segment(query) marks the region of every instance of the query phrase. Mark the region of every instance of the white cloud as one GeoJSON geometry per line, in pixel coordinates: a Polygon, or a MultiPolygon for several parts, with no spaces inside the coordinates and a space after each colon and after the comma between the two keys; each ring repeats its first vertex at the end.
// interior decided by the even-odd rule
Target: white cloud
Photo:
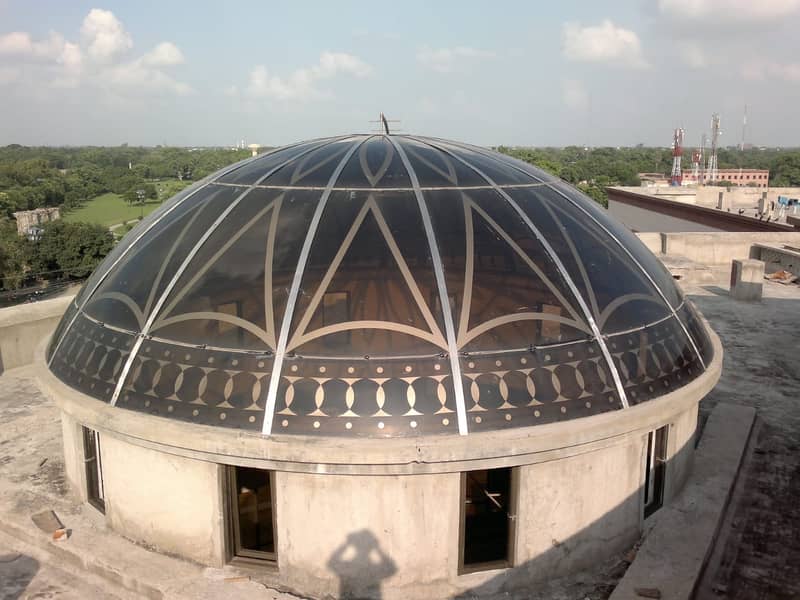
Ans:
{"type": "Polygon", "coordinates": [[[642,54],[641,45],[638,35],[633,31],[616,26],[612,21],[606,19],[600,25],[592,26],[583,26],[578,23],[565,23],[562,30],[563,51],[566,58],[573,61],[606,63],[629,68],[645,68],[649,66],[642,54]]]}
{"type": "Polygon", "coordinates": [[[126,51],[133,47],[133,43],[131,37],[122,24],[111,11],[99,9],[92,9],[85,18],[81,27],[81,34],[87,46],[87,53],[92,59],[102,63],[110,62],[126,51]]]}
{"type": "Polygon", "coordinates": [[[762,81],[768,79],[776,79],[791,83],[800,83],[800,63],[783,63],[767,60],[750,60],[743,64],[741,70],[742,76],[746,79],[753,81],[762,81]]]}
{"type": "Polygon", "coordinates": [[[657,0],[658,11],[662,14],[681,20],[708,20],[710,24],[722,21],[773,21],[800,12],[800,0],[657,0]]]}
{"type": "Polygon", "coordinates": [[[459,46],[451,48],[431,48],[426,46],[417,51],[416,58],[421,64],[435,71],[442,73],[449,73],[461,70],[465,68],[465,64],[472,60],[492,58],[496,56],[493,52],[482,50],[464,46],[459,46]]]}
{"type": "MultiPolygon", "coordinates": [[[[360,78],[368,77],[372,73],[372,68],[358,57],[345,53],[323,52],[317,64],[310,67],[296,69],[287,78],[271,74],[264,65],[258,65],[253,68],[250,74],[248,83],[244,90],[244,94],[250,99],[303,100],[325,95],[316,87],[320,81],[328,80],[340,75],[348,75],[360,78]]],[[[238,93],[237,87],[232,86],[225,91],[230,95],[234,95],[238,93]]]]}
{"type": "Polygon", "coordinates": [[[677,49],[680,58],[685,65],[692,69],[701,69],[709,66],[710,60],[701,45],[696,42],[688,41],[677,44],[677,49]]]}
{"type": "Polygon", "coordinates": [[[183,94],[191,91],[190,87],[164,72],[165,68],[177,66],[185,61],[180,49],[172,42],[162,42],[140,57],[125,59],[124,54],[134,46],[131,36],[114,14],[107,10],[92,9],[83,20],[80,43],[67,41],[60,33],[52,32],[44,39],[36,40],[27,32],[13,32],[0,35],[0,82],[7,84],[16,82],[24,78],[25,85],[61,88],[85,85],[118,93],[147,92],[165,92],[183,94]]]}
{"type": "Polygon", "coordinates": [[[32,41],[30,35],[26,32],[11,32],[0,37],[0,55],[26,55],[32,53],[32,41]]]}
{"type": "Polygon", "coordinates": [[[183,54],[177,46],[170,42],[160,42],[155,48],[145,55],[142,60],[145,65],[156,67],[165,67],[183,64],[185,60],[183,54]]]}
{"type": "Polygon", "coordinates": [[[16,82],[19,78],[21,74],[19,69],[11,67],[0,67],[0,86],[4,85],[8,85],[16,82]]]}
{"type": "Polygon", "coordinates": [[[589,104],[589,97],[587,92],[581,81],[572,79],[566,79],[562,81],[562,98],[565,105],[570,109],[581,112],[588,110],[589,104]]]}

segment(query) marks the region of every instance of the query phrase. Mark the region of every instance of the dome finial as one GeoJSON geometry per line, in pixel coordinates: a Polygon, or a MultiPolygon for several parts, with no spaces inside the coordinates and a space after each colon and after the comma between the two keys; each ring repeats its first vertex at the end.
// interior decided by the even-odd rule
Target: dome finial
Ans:
{"type": "Polygon", "coordinates": [[[398,123],[401,121],[392,119],[387,119],[384,113],[380,111],[378,120],[369,122],[373,123],[377,123],[380,131],[386,135],[391,135],[389,127],[389,123],[398,123]]]}

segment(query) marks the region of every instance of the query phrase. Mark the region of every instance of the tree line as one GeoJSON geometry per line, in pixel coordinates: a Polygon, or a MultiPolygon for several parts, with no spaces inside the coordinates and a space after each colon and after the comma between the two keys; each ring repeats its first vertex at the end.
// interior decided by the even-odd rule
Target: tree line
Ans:
{"type": "MultiPolygon", "coordinates": [[[[636,186],[641,184],[638,174],[645,172],[666,174],[670,172],[673,158],[671,148],[630,147],[626,148],[587,148],[572,146],[561,148],[524,148],[499,146],[499,151],[537,166],[575,185],[599,203],[607,205],[606,187],[615,185],[636,186]]],[[[741,151],[737,149],[723,148],[718,150],[718,165],[720,169],[737,168],[768,169],[770,173],[769,185],[777,187],[800,187],[800,149],[753,149],[741,151]]],[[[682,165],[684,169],[691,168],[691,149],[687,148],[684,153],[682,165]]]]}
{"type": "Polygon", "coordinates": [[[15,146],[0,147],[0,217],[10,217],[12,212],[42,207],[61,206],[64,211],[77,208],[87,201],[103,193],[111,192],[131,198],[130,194],[141,188],[151,197],[155,189],[151,181],[165,179],[198,179],[250,155],[247,150],[213,149],[192,149],[163,147],[148,148],[123,146],[110,148],[92,147],[60,148],[15,146]]]}

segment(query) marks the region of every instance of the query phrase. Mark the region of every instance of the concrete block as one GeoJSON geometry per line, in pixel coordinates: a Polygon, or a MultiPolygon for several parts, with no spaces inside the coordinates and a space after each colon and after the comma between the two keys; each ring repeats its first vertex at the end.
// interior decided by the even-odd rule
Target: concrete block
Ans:
{"type": "Polygon", "coordinates": [[[734,259],[732,263],[730,287],[730,293],[733,298],[744,301],[760,301],[762,297],[764,272],[765,272],[765,265],[763,261],[752,259],[734,259]]]}

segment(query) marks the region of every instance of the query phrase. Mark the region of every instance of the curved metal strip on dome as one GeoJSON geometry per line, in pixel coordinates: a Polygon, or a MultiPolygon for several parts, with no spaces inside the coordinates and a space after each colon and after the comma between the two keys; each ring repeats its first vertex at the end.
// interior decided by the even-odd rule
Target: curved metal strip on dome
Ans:
{"type": "Polygon", "coordinates": [[[282,367],[285,356],[294,309],[296,304],[302,278],[313,240],[324,209],[336,181],[349,160],[355,152],[370,136],[353,143],[332,174],[326,187],[319,199],[300,253],[297,267],[295,271],[290,290],[276,347],[272,370],[270,377],[262,429],[262,434],[271,435],[276,402],[282,367]]]}
{"type": "Polygon", "coordinates": [[[454,391],[456,400],[458,429],[460,435],[466,435],[468,431],[463,385],[459,385],[462,380],[461,369],[458,358],[458,348],[453,317],[450,307],[441,257],[428,210],[419,185],[419,181],[405,151],[399,143],[390,136],[387,136],[399,155],[411,179],[415,195],[423,221],[427,240],[430,250],[436,278],[448,345],[448,354],[454,385],[454,391]]]}
{"type": "Polygon", "coordinates": [[[251,163],[261,160],[278,152],[296,147],[319,140],[302,141],[284,147],[276,148],[269,152],[242,160],[207,176],[188,189],[182,192],[183,196],[174,198],[172,203],[162,211],[153,213],[151,222],[134,236],[131,240],[92,285],[83,295],[80,305],[77,303],[78,295],[75,300],[76,311],[56,341],[56,345],[52,348],[48,362],[48,367],[52,366],[53,359],[65,338],[73,326],[78,316],[108,275],[123,259],[132,248],[152,229],[179,206],[199,192],[209,184],[251,163]]]}
{"type": "Polygon", "coordinates": [[[445,153],[473,170],[482,177],[507,201],[523,220],[551,258],[578,302],[601,350],[613,379],[622,404],[625,409],[629,407],[627,396],[616,365],[609,351],[605,341],[594,319],[590,310],[575,284],[558,256],[554,251],[547,240],[527,215],[512,198],[487,175],[481,169],[446,149],[428,142],[423,142],[445,153]]]}
{"type": "MultiPolygon", "coordinates": [[[[223,211],[203,234],[199,240],[188,253],[168,284],[167,284],[158,301],[154,306],[135,342],[133,347],[119,376],[110,404],[114,406],[124,385],[131,367],[145,338],[149,332],[164,303],[178,280],[201,247],[232,210],[251,192],[255,186],[251,186],[243,192],[223,211]]],[[[324,143],[312,147],[282,162],[268,171],[257,180],[256,184],[261,182],[282,168],[309,153],[325,145],[324,143]]],[[[339,139],[346,139],[351,136],[347,136],[339,139]]]]}
{"type": "MultiPolygon", "coordinates": [[[[610,237],[628,256],[650,282],[671,312],[686,336],[695,354],[700,361],[703,368],[706,369],[706,363],[698,347],[696,342],[690,334],[688,329],[678,316],[676,309],[669,301],[661,288],[647,271],[641,263],[619,239],[616,235],[612,232],[593,215],[578,203],[552,184],[560,181],[549,182],[545,181],[533,173],[518,166],[513,162],[509,162],[509,166],[537,180],[565,199],[588,217],[610,237]]],[[[490,158],[490,153],[484,149],[476,146],[454,142],[437,138],[431,138],[437,141],[464,148],[490,158]]]]}

